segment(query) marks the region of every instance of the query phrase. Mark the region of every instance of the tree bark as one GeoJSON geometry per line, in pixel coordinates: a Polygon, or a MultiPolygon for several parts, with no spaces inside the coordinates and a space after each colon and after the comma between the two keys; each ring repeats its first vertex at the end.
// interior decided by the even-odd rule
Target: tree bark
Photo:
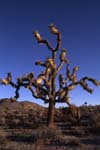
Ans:
{"type": "Polygon", "coordinates": [[[48,127],[53,128],[54,126],[54,120],[55,108],[55,104],[54,99],[50,99],[48,111],[48,115],[47,124],[48,127]]]}
{"type": "MultiPolygon", "coordinates": [[[[49,97],[49,104],[48,113],[47,126],[51,128],[55,127],[54,126],[54,122],[55,108],[55,101],[56,87],[56,83],[55,79],[56,81],[56,76],[55,71],[57,70],[52,70],[52,74],[51,79],[52,77],[51,84],[51,93],[52,97],[49,97]]],[[[56,56],[56,52],[52,52],[52,58],[54,61],[55,64],[56,56]]]]}

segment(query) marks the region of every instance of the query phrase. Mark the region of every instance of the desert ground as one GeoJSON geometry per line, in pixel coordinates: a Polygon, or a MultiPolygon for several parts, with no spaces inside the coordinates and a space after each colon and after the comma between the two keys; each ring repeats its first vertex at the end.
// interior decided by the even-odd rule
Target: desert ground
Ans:
{"type": "Polygon", "coordinates": [[[44,107],[34,103],[28,101],[16,102],[11,103],[9,99],[1,99],[0,102],[0,150],[100,150],[100,105],[95,106],[85,105],[80,106],[80,122],[78,119],[77,121],[77,117],[72,115],[69,110],[68,107],[57,108],[55,111],[55,127],[52,129],[48,128],[46,124],[47,122],[47,108],[44,107]]]}

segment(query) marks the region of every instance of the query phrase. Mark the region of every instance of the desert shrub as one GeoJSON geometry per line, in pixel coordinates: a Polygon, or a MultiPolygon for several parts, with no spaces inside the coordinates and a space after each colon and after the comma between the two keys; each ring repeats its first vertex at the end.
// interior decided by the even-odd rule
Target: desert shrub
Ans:
{"type": "Polygon", "coordinates": [[[96,113],[93,113],[90,118],[91,120],[91,125],[90,132],[96,134],[100,134],[100,114],[98,113],[94,114],[96,113]]]}
{"type": "Polygon", "coordinates": [[[66,136],[62,135],[58,135],[50,139],[49,144],[63,146],[67,146],[67,145],[72,147],[73,146],[79,146],[80,144],[79,145],[80,141],[77,139],[68,139],[66,136]]]}
{"type": "Polygon", "coordinates": [[[61,136],[62,134],[62,133],[61,129],[60,129],[56,127],[55,128],[41,127],[43,128],[38,128],[35,133],[33,133],[34,138],[35,140],[42,139],[46,140],[54,138],[58,136],[61,136]]]}
{"type": "Polygon", "coordinates": [[[0,146],[5,145],[6,145],[7,141],[7,138],[2,136],[0,136],[0,146]]]}
{"type": "Polygon", "coordinates": [[[1,130],[0,131],[0,146],[5,145],[6,145],[7,141],[7,136],[5,132],[1,130]]]}
{"type": "Polygon", "coordinates": [[[58,146],[67,145],[68,144],[68,140],[66,136],[64,135],[63,134],[60,128],[57,127],[53,128],[43,127],[45,128],[39,128],[33,135],[35,140],[33,141],[39,144],[41,143],[40,140],[41,142],[42,140],[42,144],[51,145],[60,145],[58,146]]]}
{"type": "Polygon", "coordinates": [[[72,146],[70,147],[75,146],[80,146],[80,140],[78,139],[71,139],[68,143],[68,145],[72,146]]]}
{"type": "Polygon", "coordinates": [[[99,134],[100,136],[100,124],[99,126],[90,128],[90,132],[94,134],[99,134]]]}
{"type": "Polygon", "coordinates": [[[53,137],[54,138],[49,139],[49,143],[46,144],[49,144],[62,146],[63,145],[64,146],[68,144],[68,142],[67,138],[63,135],[57,135],[53,137]]]}
{"type": "Polygon", "coordinates": [[[76,136],[83,137],[88,135],[89,133],[87,129],[79,130],[81,129],[78,130],[74,132],[76,136]]]}
{"type": "Polygon", "coordinates": [[[96,127],[99,126],[100,126],[100,114],[98,113],[93,113],[90,118],[91,120],[91,125],[96,127]]]}
{"type": "Polygon", "coordinates": [[[0,120],[0,126],[5,126],[6,125],[6,121],[5,117],[1,117],[0,120]]]}

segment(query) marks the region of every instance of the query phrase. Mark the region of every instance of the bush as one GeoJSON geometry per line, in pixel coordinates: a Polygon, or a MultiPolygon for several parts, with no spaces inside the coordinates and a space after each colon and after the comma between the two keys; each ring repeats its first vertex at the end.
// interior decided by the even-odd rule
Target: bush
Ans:
{"type": "Polygon", "coordinates": [[[60,129],[56,127],[55,128],[43,127],[44,128],[39,128],[34,134],[33,132],[33,136],[36,142],[37,141],[40,139],[44,140],[45,143],[47,143],[58,137],[64,136],[62,134],[62,133],[61,129],[60,129]]]}
{"type": "Polygon", "coordinates": [[[72,146],[70,147],[75,146],[80,146],[80,142],[79,139],[71,139],[68,143],[68,145],[72,146]]]}
{"type": "Polygon", "coordinates": [[[96,113],[93,113],[90,118],[91,120],[91,122],[92,126],[96,127],[100,126],[100,114],[98,113],[94,114],[96,113]]]}
{"type": "Polygon", "coordinates": [[[96,134],[100,134],[100,114],[98,113],[96,114],[94,113],[92,114],[90,120],[91,118],[91,125],[90,132],[96,134]]]}
{"type": "Polygon", "coordinates": [[[6,145],[7,141],[7,136],[5,132],[1,130],[0,131],[0,146],[5,145],[6,145]]]}

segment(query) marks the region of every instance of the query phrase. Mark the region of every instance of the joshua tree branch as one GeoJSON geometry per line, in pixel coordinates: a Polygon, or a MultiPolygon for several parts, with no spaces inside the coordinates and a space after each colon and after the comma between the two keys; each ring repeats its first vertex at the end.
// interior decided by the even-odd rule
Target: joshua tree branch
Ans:
{"type": "Polygon", "coordinates": [[[94,92],[92,91],[94,90],[90,88],[86,82],[86,80],[93,82],[93,84],[97,85],[96,86],[100,85],[100,83],[96,80],[92,78],[86,76],[86,77],[81,78],[79,81],[73,82],[66,86],[62,88],[62,91],[61,88],[56,92],[56,96],[60,95],[58,96],[63,97],[61,99],[67,96],[69,92],[75,88],[77,86],[75,85],[80,85],[84,88],[83,89],[90,93],[94,92]]]}
{"type": "Polygon", "coordinates": [[[33,89],[32,90],[32,86],[31,88],[28,89],[31,91],[33,97],[35,97],[37,99],[42,99],[45,103],[50,101],[48,99],[41,96],[37,96],[33,89]]]}
{"type": "Polygon", "coordinates": [[[57,37],[57,44],[55,49],[53,50],[55,51],[59,50],[61,45],[61,36],[60,32],[58,32],[57,37]]]}
{"type": "Polygon", "coordinates": [[[45,44],[48,48],[49,49],[52,51],[53,51],[53,49],[51,45],[48,40],[41,39],[43,40],[38,41],[38,43],[41,43],[45,44]]]}
{"type": "Polygon", "coordinates": [[[9,83],[12,87],[17,88],[17,85],[13,82],[12,81],[9,83]]]}
{"type": "Polygon", "coordinates": [[[94,85],[99,86],[100,86],[100,82],[97,80],[93,78],[89,77],[87,77],[87,76],[83,78],[84,81],[87,80],[93,83],[94,85]]]}
{"type": "Polygon", "coordinates": [[[64,64],[64,61],[60,62],[59,66],[57,68],[57,73],[60,71],[64,64]]]}
{"type": "Polygon", "coordinates": [[[86,76],[82,78],[78,81],[74,82],[73,82],[67,86],[62,89],[66,90],[66,89],[70,91],[71,90],[74,88],[75,88],[76,85],[81,85],[83,88],[84,89],[88,92],[91,93],[93,92],[93,89],[89,88],[88,83],[87,85],[86,80],[92,82],[94,85],[99,86],[100,84],[97,80],[86,76]]]}
{"type": "Polygon", "coordinates": [[[14,98],[17,99],[19,98],[19,94],[20,86],[17,86],[15,93],[15,94],[14,98]]]}
{"type": "Polygon", "coordinates": [[[40,61],[36,61],[35,64],[35,65],[39,65],[45,67],[46,67],[46,64],[42,62],[39,60],[40,61]]]}
{"type": "MultiPolygon", "coordinates": [[[[40,36],[39,34],[39,38],[38,40],[37,36],[35,36],[37,39],[39,44],[40,43],[46,44],[46,45],[48,48],[49,49],[53,52],[54,51],[55,52],[60,49],[61,43],[61,34],[58,30],[57,33],[52,33],[57,35],[57,44],[55,49],[53,48],[52,47],[48,40],[46,40],[40,37],[40,36]]],[[[35,31],[35,35],[37,34],[35,31]]],[[[54,32],[55,32],[55,31],[54,30],[54,32]]]]}

